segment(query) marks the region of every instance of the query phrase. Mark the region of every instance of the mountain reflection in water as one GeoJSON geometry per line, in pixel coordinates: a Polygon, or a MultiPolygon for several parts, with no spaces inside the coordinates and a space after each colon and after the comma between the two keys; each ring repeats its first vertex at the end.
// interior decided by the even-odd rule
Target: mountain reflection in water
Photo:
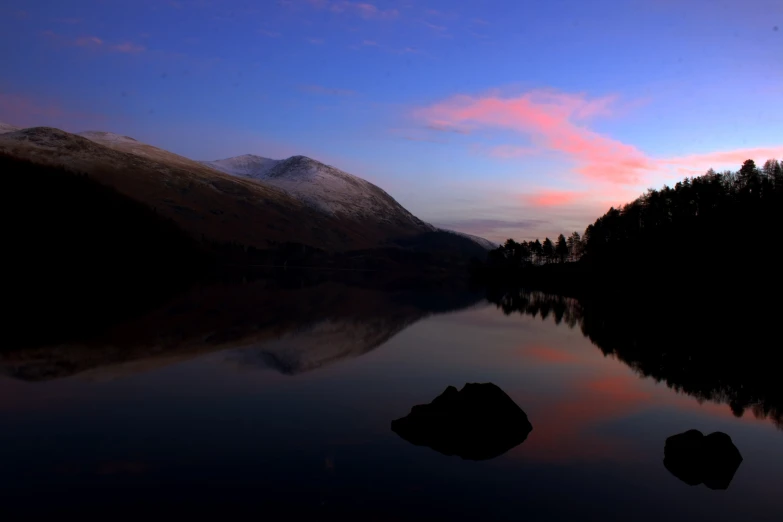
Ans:
{"type": "Polygon", "coordinates": [[[480,291],[442,289],[420,290],[380,290],[328,281],[324,283],[299,287],[279,287],[275,281],[259,280],[243,284],[218,284],[199,286],[140,317],[111,326],[98,335],[81,342],[15,349],[13,345],[0,352],[0,372],[26,381],[43,381],[84,373],[99,377],[144,371],[180,362],[213,352],[225,352],[227,360],[246,366],[274,368],[282,373],[293,375],[364,354],[380,346],[402,330],[430,315],[466,308],[484,300],[480,291]]]}

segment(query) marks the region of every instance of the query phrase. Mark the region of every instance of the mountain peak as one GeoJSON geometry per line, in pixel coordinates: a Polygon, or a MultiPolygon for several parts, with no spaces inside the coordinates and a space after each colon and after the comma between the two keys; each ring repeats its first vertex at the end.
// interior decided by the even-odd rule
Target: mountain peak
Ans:
{"type": "Polygon", "coordinates": [[[202,163],[212,168],[228,174],[251,178],[270,186],[280,189],[308,206],[328,215],[340,215],[371,219],[375,221],[403,229],[412,227],[424,231],[429,231],[432,227],[424,223],[411,214],[389,195],[377,186],[363,179],[303,155],[296,155],[283,160],[274,160],[249,154],[232,158],[202,163]]]}
{"type": "Polygon", "coordinates": [[[252,154],[246,154],[238,156],[212,161],[202,161],[200,163],[214,169],[227,174],[255,179],[262,179],[268,171],[277,165],[280,161],[252,154]]]}
{"type": "Polygon", "coordinates": [[[21,129],[21,127],[16,126],[9,124],[0,122],[0,134],[2,134],[16,131],[21,129]]]}
{"type": "Polygon", "coordinates": [[[131,137],[104,131],[85,131],[76,134],[78,135],[103,144],[108,143],[124,143],[128,142],[133,143],[139,143],[137,140],[131,137]]]}
{"type": "Polygon", "coordinates": [[[19,142],[31,144],[39,147],[54,148],[64,148],[70,150],[91,150],[94,145],[91,141],[83,137],[69,133],[60,129],[42,126],[25,128],[3,133],[1,137],[19,142]]]}

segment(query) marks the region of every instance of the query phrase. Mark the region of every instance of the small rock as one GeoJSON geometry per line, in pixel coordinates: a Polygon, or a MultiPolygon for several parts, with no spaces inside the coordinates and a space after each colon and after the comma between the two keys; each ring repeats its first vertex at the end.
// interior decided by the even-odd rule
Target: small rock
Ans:
{"type": "Polygon", "coordinates": [[[731,437],[721,432],[715,432],[706,436],[697,430],[691,430],[669,437],[666,441],[664,451],[664,465],[671,473],[684,482],[693,486],[703,484],[710,489],[717,490],[724,490],[728,488],[743,459],[739,451],[733,443],[731,437]]]}

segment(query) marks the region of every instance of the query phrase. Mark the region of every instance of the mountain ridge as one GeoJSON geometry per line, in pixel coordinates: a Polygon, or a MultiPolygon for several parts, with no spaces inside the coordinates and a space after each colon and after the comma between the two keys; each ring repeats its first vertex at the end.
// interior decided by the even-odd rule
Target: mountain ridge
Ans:
{"type": "MultiPolygon", "coordinates": [[[[302,155],[276,160],[250,154],[213,161],[196,161],[116,133],[92,130],[74,134],[50,127],[21,128],[0,122],[0,151],[39,163],[60,165],[98,175],[100,181],[156,208],[164,208],[166,214],[195,236],[265,248],[269,241],[295,241],[329,250],[340,250],[399,244],[396,238],[442,231],[412,214],[383,189],[361,178],[302,155]],[[257,226],[232,222],[242,218],[245,211],[258,215],[257,226]],[[221,192],[235,201],[217,204],[215,192],[221,192]],[[235,220],[225,216],[225,208],[240,204],[242,211],[231,212],[235,220]],[[263,219],[259,216],[271,212],[278,216],[274,219],[263,219]],[[297,214],[304,214],[297,219],[290,219],[297,214]]],[[[469,239],[486,250],[495,247],[491,242],[461,232],[445,231],[469,239]]]]}
{"type": "MultiPolygon", "coordinates": [[[[332,212],[337,208],[349,206],[351,202],[345,200],[323,203],[323,193],[314,198],[312,190],[302,190],[296,186],[296,181],[292,179],[302,174],[302,169],[292,165],[308,164],[311,169],[321,170],[337,179],[350,184],[363,184],[377,190],[382,198],[393,199],[381,188],[359,177],[305,156],[297,155],[281,160],[277,160],[252,154],[238,156],[211,161],[199,161],[204,164],[227,174],[255,179],[277,187],[321,210],[332,212]]],[[[478,236],[453,230],[441,228],[422,221],[429,231],[440,231],[450,233],[470,240],[487,250],[496,249],[499,244],[478,236]]],[[[325,183],[315,186],[328,192],[330,188],[325,183]]],[[[399,205],[406,214],[410,213],[394,200],[394,205],[399,205]]],[[[411,214],[415,220],[420,220],[411,214]]],[[[360,211],[359,215],[366,214],[360,211]]]]}

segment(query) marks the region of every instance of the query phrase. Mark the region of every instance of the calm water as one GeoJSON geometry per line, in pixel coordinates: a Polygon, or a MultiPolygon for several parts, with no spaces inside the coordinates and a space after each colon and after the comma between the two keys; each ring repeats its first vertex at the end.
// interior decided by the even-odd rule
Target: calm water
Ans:
{"type": "Polygon", "coordinates": [[[261,289],[250,286],[239,299],[226,289],[197,294],[119,329],[93,345],[16,351],[4,357],[0,382],[0,492],[4,517],[75,514],[107,520],[153,513],[216,513],[227,519],[308,520],[737,520],[783,520],[783,432],[768,419],[733,415],[728,405],[702,402],[637,375],[629,366],[604,353],[565,321],[518,314],[508,316],[477,296],[399,294],[332,287],[275,294],[273,302],[253,300],[261,289]],[[429,402],[449,385],[492,381],[503,389],[526,411],[534,429],[525,442],[496,459],[478,462],[466,461],[407,443],[390,430],[390,421],[406,415],[414,404],[429,402]],[[727,491],[688,486],[670,474],[662,464],[665,438],[691,428],[729,433],[745,458],[727,491]]]}

